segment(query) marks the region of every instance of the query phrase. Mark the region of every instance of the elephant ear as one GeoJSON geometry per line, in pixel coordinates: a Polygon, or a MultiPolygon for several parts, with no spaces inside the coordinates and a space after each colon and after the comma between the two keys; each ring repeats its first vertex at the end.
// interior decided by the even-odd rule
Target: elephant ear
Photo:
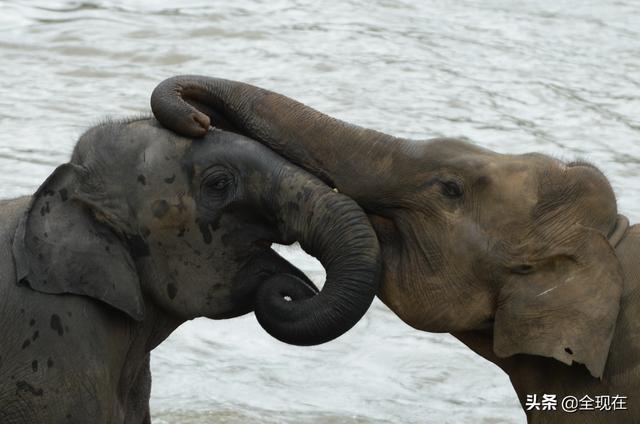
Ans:
{"type": "Polygon", "coordinates": [[[534,272],[524,275],[512,274],[500,292],[494,327],[494,353],[501,358],[520,353],[551,357],[569,365],[574,361],[585,365],[594,377],[600,378],[603,373],[616,324],[623,284],[623,272],[614,250],[606,238],[596,230],[576,224],[568,232],[562,244],[553,250],[543,253],[546,259],[535,265],[534,272]]]}
{"type": "Polygon", "coordinates": [[[84,200],[79,188],[84,168],[71,164],[64,164],[57,168],[36,192],[26,213],[21,220],[14,237],[13,252],[16,264],[17,281],[37,291],[46,293],[84,295],[101,301],[125,313],[139,322],[144,317],[144,306],[138,277],[135,266],[126,246],[109,227],[96,219],[92,210],[84,200]]]}

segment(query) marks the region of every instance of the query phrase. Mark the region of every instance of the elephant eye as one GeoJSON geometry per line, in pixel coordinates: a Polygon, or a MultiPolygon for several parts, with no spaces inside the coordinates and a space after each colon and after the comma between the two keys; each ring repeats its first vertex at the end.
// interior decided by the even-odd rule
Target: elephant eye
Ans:
{"type": "Polygon", "coordinates": [[[226,188],[230,183],[230,179],[226,176],[222,176],[215,179],[207,184],[210,188],[212,188],[216,190],[222,190],[226,188]]]}
{"type": "Polygon", "coordinates": [[[452,180],[448,180],[446,181],[441,181],[440,183],[441,187],[441,191],[444,196],[451,198],[458,198],[462,196],[463,192],[462,185],[458,181],[452,180]]]}
{"type": "Polygon", "coordinates": [[[534,272],[534,268],[532,265],[528,264],[519,264],[512,267],[511,268],[511,272],[516,274],[525,275],[534,272]]]}
{"type": "Polygon", "coordinates": [[[206,193],[207,197],[211,197],[219,199],[223,198],[232,188],[234,184],[234,176],[229,170],[222,168],[217,168],[210,170],[203,181],[203,187],[206,193]]]}

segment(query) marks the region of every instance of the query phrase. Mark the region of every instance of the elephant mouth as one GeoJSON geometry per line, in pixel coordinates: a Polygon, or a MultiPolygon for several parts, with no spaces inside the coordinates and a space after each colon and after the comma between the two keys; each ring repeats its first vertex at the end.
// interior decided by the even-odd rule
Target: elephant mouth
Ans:
{"type": "Polygon", "coordinates": [[[224,313],[208,317],[214,319],[228,319],[244,315],[253,311],[255,307],[256,294],[261,287],[274,277],[280,275],[286,275],[300,283],[300,291],[310,298],[320,292],[313,282],[298,268],[283,258],[271,248],[271,241],[259,241],[254,244],[262,246],[261,252],[255,255],[242,266],[233,282],[231,294],[231,302],[234,306],[231,310],[224,313]]]}
{"type": "Polygon", "coordinates": [[[492,331],[494,327],[495,319],[492,317],[482,322],[476,329],[476,330],[481,331],[492,331]]]}

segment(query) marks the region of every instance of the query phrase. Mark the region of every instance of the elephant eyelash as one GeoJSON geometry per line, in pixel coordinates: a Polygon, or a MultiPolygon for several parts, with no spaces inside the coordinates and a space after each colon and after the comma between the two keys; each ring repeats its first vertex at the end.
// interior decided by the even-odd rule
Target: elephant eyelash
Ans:
{"type": "Polygon", "coordinates": [[[463,190],[462,186],[458,181],[452,180],[446,181],[440,181],[441,189],[442,194],[447,197],[452,198],[460,198],[463,194],[463,190]]]}
{"type": "Polygon", "coordinates": [[[529,264],[519,264],[510,268],[511,272],[516,274],[525,275],[532,273],[534,270],[534,266],[529,264]]]}
{"type": "Polygon", "coordinates": [[[207,181],[207,186],[213,189],[218,190],[223,190],[232,183],[232,179],[227,177],[228,176],[222,176],[216,178],[211,181],[207,181]]]}

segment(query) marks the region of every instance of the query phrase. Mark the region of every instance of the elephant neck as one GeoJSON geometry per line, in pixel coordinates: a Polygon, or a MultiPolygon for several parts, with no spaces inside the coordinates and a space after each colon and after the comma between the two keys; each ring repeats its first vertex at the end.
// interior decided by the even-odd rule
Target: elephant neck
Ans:
{"type": "Polygon", "coordinates": [[[124,355],[121,359],[117,389],[119,398],[125,403],[133,396],[143,394],[150,389],[144,386],[150,384],[150,352],[169,336],[183,321],[168,315],[150,302],[145,300],[145,319],[140,322],[130,321],[127,329],[128,335],[127,339],[128,343],[124,355]]]}
{"type": "MultiPolygon", "coordinates": [[[[584,365],[575,363],[569,366],[555,359],[536,355],[518,354],[505,358],[498,357],[493,350],[493,329],[451,333],[476,353],[500,367],[508,376],[522,408],[527,416],[528,422],[556,422],[551,419],[549,411],[527,410],[527,399],[534,394],[539,402],[544,395],[555,395],[560,411],[560,401],[566,396],[578,396],[578,400],[588,393],[591,397],[609,394],[610,387],[605,381],[593,377],[584,365]]],[[[581,415],[579,423],[590,423],[589,419],[581,415]]]]}
{"type": "Polygon", "coordinates": [[[131,347],[130,352],[134,352],[147,354],[165,340],[178,327],[186,320],[169,314],[148,300],[145,300],[145,319],[141,322],[132,324],[130,331],[130,335],[131,347]]]}

